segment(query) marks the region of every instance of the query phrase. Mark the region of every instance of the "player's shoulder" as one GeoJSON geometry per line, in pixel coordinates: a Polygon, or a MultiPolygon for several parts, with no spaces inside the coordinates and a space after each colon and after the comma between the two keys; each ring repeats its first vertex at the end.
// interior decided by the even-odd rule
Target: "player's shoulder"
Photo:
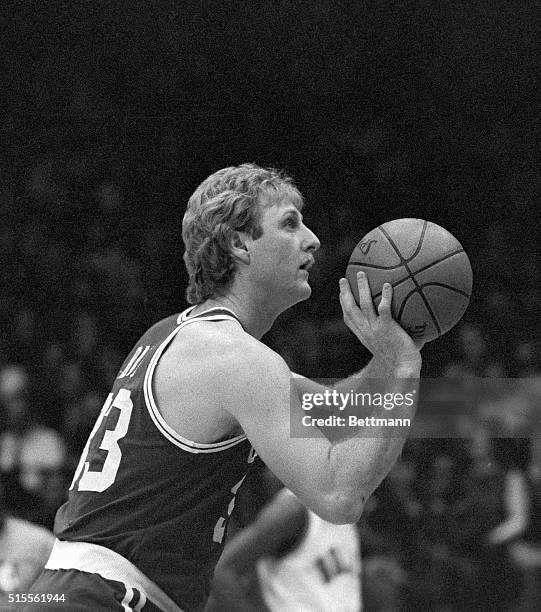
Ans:
{"type": "Polygon", "coordinates": [[[284,359],[275,351],[260,341],[248,334],[244,334],[242,341],[237,346],[232,347],[237,365],[243,367],[244,371],[252,376],[258,373],[265,374],[268,376],[279,376],[289,378],[291,374],[290,370],[284,359]]]}
{"type": "Polygon", "coordinates": [[[232,337],[224,335],[215,337],[219,348],[219,356],[215,363],[217,367],[221,368],[230,376],[237,380],[241,381],[248,378],[252,381],[258,377],[262,377],[274,379],[280,378],[289,379],[291,374],[289,368],[283,358],[269,347],[246,332],[242,332],[232,337]]]}
{"type": "Polygon", "coordinates": [[[197,347],[200,353],[215,357],[217,362],[222,361],[228,361],[237,366],[252,364],[253,368],[265,366],[287,368],[284,360],[276,352],[259,340],[245,331],[236,321],[226,319],[219,321],[207,321],[199,319],[194,325],[189,325],[182,331],[183,339],[197,347]]]}
{"type": "Polygon", "coordinates": [[[237,322],[229,320],[217,321],[200,320],[184,327],[173,341],[171,348],[167,351],[162,361],[170,361],[175,370],[178,363],[189,364],[199,369],[201,375],[213,378],[222,374],[227,378],[241,380],[247,375],[262,374],[290,377],[289,368],[280,355],[242,329],[237,322]]]}

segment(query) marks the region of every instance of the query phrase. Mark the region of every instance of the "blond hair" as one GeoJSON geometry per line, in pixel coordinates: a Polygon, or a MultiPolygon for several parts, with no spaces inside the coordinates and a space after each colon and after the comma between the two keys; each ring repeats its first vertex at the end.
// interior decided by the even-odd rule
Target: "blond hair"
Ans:
{"type": "Polygon", "coordinates": [[[190,198],[182,226],[182,235],[185,246],[184,260],[189,277],[189,283],[186,292],[187,301],[192,304],[198,304],[216,295],[228,286],[234,276],[235,262],[231,252],[232,240],[234,231],[248,232],[255,240],[263,234],[260,223],[263,195],[268,195],[273,203],[287,195],[298,209],[303,207],[303,199],[292,179],[283,172],[272,168],[263,168],[253,164],[243,164],[238,166],[225,168],[214,173],[202,182],[190,198]]]}

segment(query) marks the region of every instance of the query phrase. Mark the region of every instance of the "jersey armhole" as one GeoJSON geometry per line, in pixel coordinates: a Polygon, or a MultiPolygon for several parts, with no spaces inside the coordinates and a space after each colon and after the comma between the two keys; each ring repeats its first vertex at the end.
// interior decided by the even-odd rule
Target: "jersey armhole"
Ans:
{"type": "Polygon", "coordinates": [[[160,358],[167,347],[179,331],[188,324],[203,320],[223,320],[230,319],[239,322],[234,316],[220,315],[197,316],[191,319],[183,317],[184,314],[189,313],[190,309],[178,317],[179,325],[171,332],[154,353],[147,367],[144,378],[143,385],[145,404],[152,421],[163,436],[180,449],[194,454],[205,453],[216,453],[233,447],[246,439],[246,435],[242,434],[222,441],[210,443],[198,443],[185,438],[170,426],[163,417],[158,408],[152,389],[153,374],[160,358]]]}

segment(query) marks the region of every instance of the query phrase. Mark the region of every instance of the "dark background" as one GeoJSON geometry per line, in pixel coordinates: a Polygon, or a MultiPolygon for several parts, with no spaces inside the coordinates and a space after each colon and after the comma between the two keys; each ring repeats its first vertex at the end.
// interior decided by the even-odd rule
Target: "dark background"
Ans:
{"type": "MultiPolygon", "coordinates": [[[[0,98],[0,323],[0,394],[4,434],[19,437],[38,423],[57,433],[69,475],[119,365],[137,338],[155,320],[186,307],[181,222],[188,196],[207,175],[222,167],[249,161],[283,168],[293,175],[307,202],[304,217],[323,243],[312,275],[313,297],[284,314],[265,340],[284,356],[293,369],[312,376],[345,376],[362,366],[368,357],[342,324],[337,282],[357,241],[377,224],[399,217],[422,217],[444,226],[463,243],[474,269],[474,294],[462,325],[425,348],[425,375],[528,376],[541,370],[539,345],[541,148],[539,74],[541,12],[536,1],[409,2],[279,1],[269,2],[147,1],[73,2],[20,1],[2,4],[0,24],[2,91],[0,98]]],[[[4,459],[5,488],[10,509],[49,526],[62,494],[38,503],[43,485],[20,486],[18,468],[4,459]]],[[[411,451],[417,468],[445,454],[456,461],[461,452],[441,443],[426,456],[417,447],[411,451]]],[[[47,452],[28,451],[38,464],[47,452]]]]}
{"type": "Polygon", "coordinates": [[[398,217],[422,217],[443,225],[463,242],[474,266],[474,293],[467,319],[494,323],[508,333],[498,348],[509,353],[508,341],[530,338],[539,328],[539,199],[540,195],[539,12],[532,2],[318,2],[159,2],[18,2],[5,9],[2,21],[2,73],[2,242],[4,258],[13,259],[13,247],[25,250],[3,285],[2,309],[9,320],[15,306],[32,304],[49,315],[52,302],[60,329],[69,324],[71,310],[82,305],[111,312],[100,294],[75,298],[73,265],[92,252],[112,249],[132,267],[135,320],[127,333],[112,323],[125,351],[148,323],[183,306],[185,280],[179,227],[187,198],[202,179],[218,168],[247,161],[281,167],[292,173],[308,202],[307,219],[324,244],[311,302],[295,309],[296,318],[339,316],[336,283],[356,242],[378,223],[398,217]],[[25,259],[42,270],[20,270],[25,259]],[[46,282],[57,286],[54,298],[46,282]]]}

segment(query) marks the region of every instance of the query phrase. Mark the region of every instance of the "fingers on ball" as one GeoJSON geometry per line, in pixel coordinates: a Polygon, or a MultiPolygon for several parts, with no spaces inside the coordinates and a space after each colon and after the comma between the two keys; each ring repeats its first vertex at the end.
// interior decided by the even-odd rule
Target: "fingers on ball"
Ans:
{"type": "Polygon", "coordinates": [[[392,286],[388,283],[384,283],[383,288],[382,286],[381,300],[378,307],[378,312],[380,316],[389,317],[391,316],[392,289],[392,286]]]}
{"type": "Polygon", "coordinates": [[[367,314],[374,314],[374,310],[373,301],[367,277],[365,273],[360,270],[357,274],[357,280],[359,292],[359,306],[361,310],[367,314]]]}
{"type": "Polygon", "coordinates": [[[340,292],[339,297],[340,301],[343,311],[343,315],[344,321],[348,322],[347,321],[352,310],[355,302],[350,288],[347,279],[341,278],[339,283],[340,285],[340,292]]]}

